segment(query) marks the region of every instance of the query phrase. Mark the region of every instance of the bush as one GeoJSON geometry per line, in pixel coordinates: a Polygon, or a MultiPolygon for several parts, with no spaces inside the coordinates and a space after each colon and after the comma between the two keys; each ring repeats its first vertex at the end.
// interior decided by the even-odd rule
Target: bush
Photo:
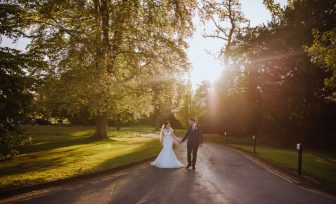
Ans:
{"type": "Polygon", "coordinates": [[[47,121],[49,120],[43,119],[36,119],[35,124],[40,125],[51,125],[51,122],[47,121]]]}
{"type": "Polygon", "coordinates": [[[10,158],[14,155],[19,153],[17,150],[18,147],[30,141],[30,138],[22,132],[22,130],[18,127],[14,126],[10,128],[6,127],[6,129],[1,123],[0,125],[0,161],[5,160],[10,158]]]}

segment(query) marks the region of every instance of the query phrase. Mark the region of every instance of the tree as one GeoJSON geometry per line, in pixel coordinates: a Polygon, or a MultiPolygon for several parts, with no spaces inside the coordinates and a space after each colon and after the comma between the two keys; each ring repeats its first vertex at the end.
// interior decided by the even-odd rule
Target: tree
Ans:
{"type": "Polygon", "coordinates": [[[207,81],[202,81],[197,87],[194,93],[193,95],[192,93],[191,109],[192,107],[191,113],[193,117],[199,118],[206,113],[207,109],[208,97],[210,91],[210,83],[207,81]]]}
{"type": "MultiPolygon", "coordinates": [[[[336,10],[334,6],[336,2],[327,0],[319,1],[302,0],[289,2],[288,6],[282,7],[271,0],[264,0],[265,5],[272,13],[272,20],[262,25],[246,28],[236,36],[231,45],[231,64],[227,68],[217,84],[215,93],[218,105],[213,112],[217,113],[212,117],[219,121],[215,128],[220,132],[222,127],[236,134],[250,135],[257,133],[272,144],[283,145],[292,145],[297,142],[303,142],[308,146],[335,147],[334,137],[336,130],[334,125],[331,121],[335,121],[335,104],[324,99],[330,93],[324,88],[323,80],[330,76],[313,63],[303,47],[314,45],[313,30],[318,30],[321,34],[334,29],[336,10]]],[[[214,121],[208,118],[204,121],[214,121]]]]}
{"type": "MultiPolygon", "coordinates": [[[[1,47],[0,50],[0,129],[0,160],[6,159],[17,153],[17,148],[29,140],[20,127],[20,124],[26,120],[30,111],[30,107],[33,96],[34,85],[37,85],[33,71],[37,67],[42,65],[41,60],[38,55],[32,55],[7,47],[1,47]]],[[[14,40],[24,35],[23,28],[29,23],[20,17],[26,12],[17,5],[4,2],[1,2],[0,7],[0,35],[5,36],[14,40]]]]}
{"type": "Polygon", "coordinates": [[[316,145],[318,142],[326,139],[331,140],[332,125],[328,122],[331,116],[329,111],[333,112],[331,106],[322,98],[325,94],[322,83],[325,74],[315,65],[310,62],[309,58],[304,50],[304,45],[310,45],[313,41],[312,31],[316,29],[323,32],[331,29],[335,23],[334,10],[335,1],[291,1],[287,7],[281,8],[272,1],[264,1],[273,14],[273,19],[265,25],[247,29],[243,35],[238,36],[233,46],[233,60],[239,68],[241,72],[239,78],[241,89],[248,100],[251,106],[261,111],[261,125],[259,131],[270,135],[277,132],[279,138],[283,143],[292,144],[298,141],[303,141],[307,143],[316,145]],[[261,96],[252,92],[258,93],[257,89],[261,90],[261,96]],[[318,138],[323,134],[324,139],[318,138]]]}
{"type": "Polygon", "coordinates": [[[204,82],[200,85],[196,91],[196,94],[193,93],[192,88],[190,81],[186,84],[186,85],[184,94],[179,105],[178,110],[176,114],[176,118],[180,121],[183,127],[187,127],[188,126],[188,122],[191,117],[195,117],[198,118],[202,116],[205,113],[206,109],[206,102],[205,104],[206,99],[206,95],[205,95],[208,90],[203,90],[208,88],[207,87],[207,86],[205,82],[204,82]]]}
{"type": "Polygon", "coordinates": [[[312,46],[310,47],[306,47],[306,51],[308,52],[312,59],[312,61],[322,66],[323,69],[328,73],[330,73],[329,77],[324,80],[325,86],[333,91],[328,98],[329,98],[335,101],[336,97],[336,28],[334,29],[326,32],[322,34],[320,34],[316,29],[314,32],[314,42],[312,46]]]}
{"type": "Polygon", "coordinates": [[[153,110],[152,117],[154,121],[154,125],[156,130],[158,130],[161,128],[160,125],[161,122],[166,119],[169,119],[177,107],[179,103],[179,88],[181,88],[181,83],[182,83],[179,78],[172,75],[172,76],[169,77],[165,79],[155,80],[152,85],[153,95],[152,102],[153,110]]]}
{"type": "Polygon", "coordinates": [[[216,29],[211,33],[204,33],[204,38],[214,38],[219,39],[224,41],[224,45],[220,52],[220,57],[224,57],[224,63],[228,64],[231,55],[231,51],[232,43],[235,39],[237,35],[241,33],[243,28],[248,21],[244,16],[241,9],[241,5],[239,0],[224,0],[220,2],[213,0],[202,0],[202,7],[200,10],[201,17],[203,22],[205,23],[210,21],[216,29]]]}
{"type": "Polygon", "coordinates": [[[164,67],[166,72],[183,72],[188,69],[187,58],[184,49],[187,45],[184,40],[192,31],[191,15],[195,4],[194,0],[160,1],[141,1],[135,0],[129,1],[121,0],[115,1],[105,0],[59,1],[51,1],[23,3],[24,8],[29,11],[26,17],[35,23],[31,34],[34,38],[30,47],[31,53],[43,53],[48,60],[49,66],[45,71],[48,79],[45,88],[49,90],[54,104],[61,104],[70,112],[76,112],[81,105],[87,106],[91,114],[96,117],[96,130],[94,136],[98,138],[107,138],[106,130],[108,118],[119,117],[121,113],[136,115],[149,114],[144,112],[151,110],[148,103],[142,103],[140,107],[136,102],[151,97],[152,91],[148,85],[148,79],[159,76],[162,70],[156,67],[164,67]]]}

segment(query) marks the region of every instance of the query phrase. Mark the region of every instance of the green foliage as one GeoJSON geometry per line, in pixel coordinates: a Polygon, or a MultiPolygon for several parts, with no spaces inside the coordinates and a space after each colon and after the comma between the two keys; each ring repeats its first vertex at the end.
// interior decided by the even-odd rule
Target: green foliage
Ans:
{"type": "Polygon", "coordinates": [[[7,48],[0,48],[0,113],[1,111],[0,118],[0,160],[6,159],[17,153],[17,147],[23,144],[28,138],[22,134],[19,125],[25,120],[30,107],[30,103],[32,99],[31,88],[33,82],[31,77],[26,76],[23,70],[26,66],[25,65],[31,61],[30,57],[24,54],[19,53],[18,51],[7,48]]]}
{"type": "Polygon", "coordinates": [[[188,125],[188,120],[192,117],[198,118],[204,114],[206,110],[206,105],[205,103],[206,99],[206,95],[208,91],[208,85],[204,81],[197,89],[195,95],[193,92],[191,82],[190,84],[190,80],[186,85],[184,94],[179,105],[178,110],[176,114],[176,118],[180,121],[183,127],[186,128],[188,125]]]}
{"type": "MultiPolygon", "coordinates": [[[[281,7],[279,3],[275,3],[274,0],[263,0],[263,2],[267,9],[271,12],[273,20],[277,18],[279,18],[283,17],[284,11],[281,7]]],[[[289,2],[288,2],[289,4],[291,3],[289,2]]]]}
{"type": "Polygon", "coordinates": [[[109,117],[122,121],[134,120],[144,115],[148,115],[152,110],[151,103],[145,103],[151,100],[153,91],[150,86],[151,80],[170,72],[177,73],[185,72],[188,68],[187,57],[184,50],[187,45],[184,39],[192,33],[191,15],[195,5],[194,1],[181,0],[177,1],[123,1],[95,0],[93,1],[53,1],[22,3],[23,7],[28,10],[26,18],[34,23],[31,34],[34,38],[29,48],[31,53],[41,53],[48,59],[49,65],[44,71],[46,75],[46,85],[42,87],[40,99],[51,112],[59,113],[74,114],[82,107],[86,107],[92,116],[105,117],[104,113],[109,112],[109,117]]]}
{"type": "Polygon", "coordinates": [[[176,117],[181,123],[184,128],[188,126],[188,121],[189,117],[193,117],[191,115],[193,110],[191,106],[192,106],[192,94],[191,83],[189,82],[186,86],[184,90],[185,90],[184,94],[179,105],[178,110],[176,114],[176,117]]]}
{"type": "Polygon", "coordinates": [[[231,61],[216,86],[217,107],[212,111],[216,114],[205,120],[212,124],[217,121],[216,128],[220,131],[227,130],[232,133],[249,135],[254,134],[261,134],[272,135],[272,139],[281,145],[292,145],[300,141],[312,146],[334,147],[336,143],[334,122],[336,113],[336,104],[325,100],[325,96],[329,95],[323,84],[326,73],[316,65],[312,63],[304,48],[306,46],[315,43],[312,34],[312,30],[318,30],[323,33],[334,28],[336,10],[334,6],[336,1],[314,1],[304,0],[302,1],[291,1],[289,5],[283,8],[271,1],[265,1],[269,9],[274,11],[272,20],[266,24],[247,28],[233,40],[231,61]]]}
{"type": "MultiPolygon", "coordinates": [[[[35,79],[37,72],[35,72],[36,68],[43,65],[41,59],[38,55],[23,53],[20,51],[6,47],[1,47],[0,50],[0,127],[0,160],[6,159],[17,153],[17,148],[29,139],[23,134],[19,127],[20,123],[24,122],[28,116],[30,111],[30,107],[33,95],[33,91],[37,81],[35,79]]],[[[0,35],[8,37],[14,40],[21,36],[24,36],[23,30],[27,23],[22,17],[24,10],[15,4],[5,3],[1,2],[0,7],[0,35]]]]}
{"type": "Polygon", "coordinates": [[[310,47],[306,47],[306,50],[312,58],[312,61],[322,66],[322,67],[328,74],[329,72],[331,76],[325,79],[324,81],[325,85],[333,91],[330,96],[331,99],[335,100],[336,96],[336,41],[336,28],[333,29],[333,30],[325,32],[326,33],[321,34],[316,30],[315,29],[314,36],[314,42],[312,46],[310,47]]]}
{"type": "Polygon", "coordinates": [[[153,92],[152,102],[153,110],[151,117],[153,119],[155,127],[158,131],[161,127],[163,120],[170,120],[180,101],[180,99],[183,93],[183,85],[180,78],[176,77],[173,77],[173,74],[167,74],[171,76],[166,76],[162,77],[155,81],[151,84],[153,92]]]}
{"type": "Polygon", "coordinates": [[[1,35],[3,35],[11,38],[15,38],[20,37],[25,35],[24,31],[21,29],[28,25],[25,24],[27,23],[23,17],[24,11],[24,10],[14,3],[11,3],[14,1],[10,1],[6,0],[8,1],[1,1],[0,6],[0,20],[1,22],[0,27],[1,35]]]}

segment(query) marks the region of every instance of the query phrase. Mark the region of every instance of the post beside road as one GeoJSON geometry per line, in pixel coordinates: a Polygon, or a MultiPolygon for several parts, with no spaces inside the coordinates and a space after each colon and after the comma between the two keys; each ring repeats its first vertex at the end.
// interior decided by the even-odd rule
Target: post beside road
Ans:
{"type": "Polygon", "coordinates": [[[227,144],[227,132],[225,130],[224,137],[225,137],[224,140],[225,144],[227,144]]]}
{"type": "Polygon", "coordinates": [[[298,152],[298,175],[301,176],[302,172],[302,153],[303,147],[302,143],[298,143],[296,147],[298,152]]]}
{"type": "Polygon", "coordinates": [[[256,153],[256,135],[253,135],[252,140],[253,138],[253,147],[254,145],[253,149],[253,153],[256,153]]]}

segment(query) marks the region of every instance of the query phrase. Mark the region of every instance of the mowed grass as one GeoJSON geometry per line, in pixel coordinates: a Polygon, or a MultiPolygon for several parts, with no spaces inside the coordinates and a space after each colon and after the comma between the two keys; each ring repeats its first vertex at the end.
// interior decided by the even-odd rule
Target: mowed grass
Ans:
{"type": "Polygon", "coordinates": [[[139,132],[156,133],[160,133],[161,129],[160,127],[159,130],[155,130],[155,127],[147,125],[132,125],[134,126],[122,127],[121,126],[121,130],[126,131],[139,132]]]}
{"type": "MultiPolygon", "coordinates": [[[[126,131],[139,132],[155,133],[160,134],[161,130],[161,128],[158,129],[160,130],[155,130],[155,127],[146,125],[142,125],[136,126],[136,125],[134,126],[126,127],[122,127],[121,129],[126,131]]],[[[185,129],[174,129],[175,135],[181,137],[185,135],[186,131],[185,129]]]]}
{"type": "MultiPolygon", "coordinates": [[[[323,184],[328,186],[336,190],[336,151],[319,151],[309,150],[303,149],[302,173],[307,176],[311,177],[323,184]]],[[[261,145],[257,144],[256,148],[256,152],[255,156],[265,160],[275,165],[293,172],[293,173],[297,173],[297,168],[298,154],[294,147],[291,149],[278,148],[261,145]]],[[[229,145],[247,152],[252,153],[253,151],[252,140],[249,145],[248,139],[243,137],[228,137],[225,142],[224,136],[213,134],[208,134],[210,135],[205,135],[206,141],[220,143],[229,145]]]]}
{"type": "Polygon", "coordinates": [[[70,127],[48,126],[34,126],[36,127],[27,126],[25,128],[27,133],[32,139],[32,143],[24,146],[20,149],[21,154],[17,155],[11,160],[0,162],[0,191],[66,178],[115,168],[137,162],[156,156],[161,148],[159,140],[155,138],[141,136],[129,131],[122,131],[118,132],[111,128],[109,129],[108,134],[109,138],[104,140],[94,140],[90,137],[94,134],[94,127],[70,127]]]}

